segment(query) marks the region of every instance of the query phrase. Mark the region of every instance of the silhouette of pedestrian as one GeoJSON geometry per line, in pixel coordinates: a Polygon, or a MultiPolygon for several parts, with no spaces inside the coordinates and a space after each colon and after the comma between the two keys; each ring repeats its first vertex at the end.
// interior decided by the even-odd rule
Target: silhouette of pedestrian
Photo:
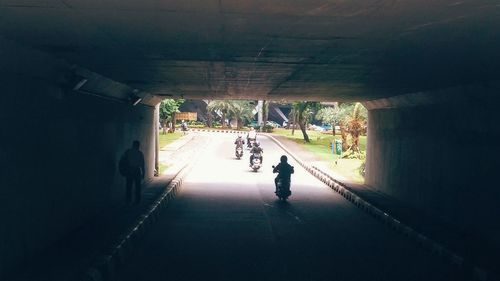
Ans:
{"type": "Polygon", "coordinates": [[[135,203],[138,204],[141,200],[141,187],[142,181],[144,177],[145,171],[144,155],[139,149],[140,145],[140,141],[134,140],[132,146],[132,147],[125,151],[120,162],[120,171],[126,178],[126,203],[131,205],[132,199],[132,186],[135,185],[135,203]]]}

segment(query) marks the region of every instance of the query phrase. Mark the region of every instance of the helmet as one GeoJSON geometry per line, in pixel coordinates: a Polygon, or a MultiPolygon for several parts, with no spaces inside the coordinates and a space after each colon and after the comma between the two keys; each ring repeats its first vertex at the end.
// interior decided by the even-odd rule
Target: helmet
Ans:
{"type": "Polygon", "coordinates": [[[280,161],[283,162],[287,162],[287,156],[286,155],[282,155],[280,158],[280,161]]]}
{"type": "Polygon", "coordinates": [[[260,146],[260,142],[259,141],[255,141],[254,144],[257,148],[258,147],[260,146]]]}

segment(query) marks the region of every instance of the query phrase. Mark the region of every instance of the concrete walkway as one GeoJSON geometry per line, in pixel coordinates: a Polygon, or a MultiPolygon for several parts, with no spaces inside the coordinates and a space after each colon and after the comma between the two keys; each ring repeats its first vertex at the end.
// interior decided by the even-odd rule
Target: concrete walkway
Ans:
{"type": "Polygon", "coordinates": [[[168,174],[169,170],[174,171],[178,170],[178,167],[176,165],[182,162],[181,160],[185,158],[187,151],[183,151],[180,149],[193,140],[195,133],[190,132],[175,141],[168,144],[160,149],[159,154],[159,162],[166,165],[169,168],[162,174],[168,174]]]}
{"type": "Polygon", "coordinates": [[[137,221],[163,193],[165,189],[178,173],[180,169],[180,163],[192,156],[196,147],[205,141],[202,137],[196,138],[194,134],[188,134],[161,149],[160,156],[170,166],[161,176],[153,178],[143,186],[143,200],[139,205],[129,206],[121,205],[108,208],[79,228],[74,231],[45,251],[29,260],[11,274],[6,281],[59,281],[80,280],[88,268],[96,262],[96,258],[106,253],[113,244],[132,228],[134,228],[137,221]]]}

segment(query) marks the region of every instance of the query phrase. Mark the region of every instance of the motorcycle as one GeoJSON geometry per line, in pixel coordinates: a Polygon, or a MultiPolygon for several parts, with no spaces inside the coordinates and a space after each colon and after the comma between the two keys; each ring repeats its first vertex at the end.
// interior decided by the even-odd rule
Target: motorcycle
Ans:
{"type": "MultiPolygon", "coordinates": [[[[275,195],[281,200],[286,201],[289,196],[291,196],[290,183],[289,181],[282,178],[278,178],[275,195]]],[[[275,167],[276,166],[272,166],[274,170],[275,167]]]]}
{"type": "Polygon", "coordinates": [[[261,153],[254,152],[253,155],[252,164],[251,162],[251,167],[255,173],[257,170],[261,167],[261,163],[260,156],[261,158],[261,153]]]}
{"type": "Polygon", "coordinates": [[[279,180],[278,178],[276,194],[279,199],[285,201],[291,194],[290,186],[290,182],[284,180],[280,178],[279,180]]]}
{"type": "Polygon", "coordinates": [[[238,160],[243,156],[243,147],[241,146],[236,146],[235,151],[235,156],[236,156],[238,160]]]}

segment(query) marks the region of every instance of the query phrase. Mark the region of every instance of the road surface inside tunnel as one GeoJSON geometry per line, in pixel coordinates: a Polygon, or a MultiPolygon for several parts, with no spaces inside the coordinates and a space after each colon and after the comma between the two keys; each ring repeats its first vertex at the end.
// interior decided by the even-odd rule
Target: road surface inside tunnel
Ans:
{"type": "Polygon", "coordinates": [[[234,135],[214,134],[212,139],[184,181],[179,195],[162,214],[161,218],[137,246],[124,266],[120,267],[117,280],[309,280],[458,280],[454,268],[445,261],[423,249],[413,242],[368,215],[315,178],[289,157],[289,161],[295,168],[295,173],[292,177],[292,195],[286,203],[278,201],[274,193],[274,177],[271,166],[277,164],[280,156],[286,153],[273,142],[265,137],[259,137],[264,152],[263,168],[254,174],[249,167],[249,153],[247,149],[243,159],[237,160],[234,156],[234,135]]]}

